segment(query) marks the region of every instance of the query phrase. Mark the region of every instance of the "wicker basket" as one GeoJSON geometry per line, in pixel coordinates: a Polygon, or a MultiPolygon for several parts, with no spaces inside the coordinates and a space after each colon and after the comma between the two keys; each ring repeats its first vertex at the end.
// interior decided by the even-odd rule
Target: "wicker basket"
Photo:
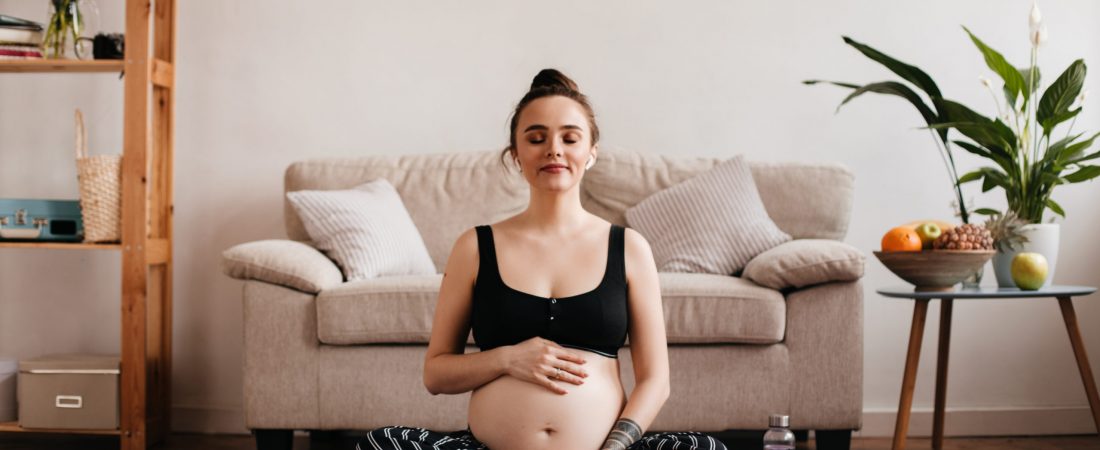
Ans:
{"type": "Polygon", "coordinates": [[[76,114],[76,160],[82,218],[84,227],[84,242],[119,242],[121,237],[120,222],[121,217],[120,200],[121,174],[120,176],[121,155],[105,155],[87,156],[87,145],[82,113],[77,109],[76,114]]]}

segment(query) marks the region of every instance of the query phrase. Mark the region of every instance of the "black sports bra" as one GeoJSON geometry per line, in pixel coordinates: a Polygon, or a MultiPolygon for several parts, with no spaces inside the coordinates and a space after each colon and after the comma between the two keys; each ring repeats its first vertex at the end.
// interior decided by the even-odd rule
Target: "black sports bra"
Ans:
{"type": "Polygon", "coordinates": [[[623,244],[624,228],[617,225],[611,225],[608,256],[604,276],[597,288],[585,293],[563,298],[546,298],[516,290],[506,285],[500,276],[491,227],[487,225],[476,226],[479,249],[479,269],[474,289],[471,325],[475,343],[482,351],[506,345],[514,345],[535,336],[551,340],[562,346],[590,351],[611,358],[617,358],[617,351],[625,344],[629,323],[623,244]]]}

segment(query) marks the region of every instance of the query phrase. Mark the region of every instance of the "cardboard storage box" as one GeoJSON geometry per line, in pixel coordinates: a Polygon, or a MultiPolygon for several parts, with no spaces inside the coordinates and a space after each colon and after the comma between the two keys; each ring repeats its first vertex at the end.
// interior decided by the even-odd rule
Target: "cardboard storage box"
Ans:
{"type": "Polygon", "coordinates": [[[118,356],[87,355],[52,355],[19,362],[18,389],[18,417],[20,426],[24,428],[68,429],[117,429],[119,425],[119,386],[120,360],[118,356]]]}

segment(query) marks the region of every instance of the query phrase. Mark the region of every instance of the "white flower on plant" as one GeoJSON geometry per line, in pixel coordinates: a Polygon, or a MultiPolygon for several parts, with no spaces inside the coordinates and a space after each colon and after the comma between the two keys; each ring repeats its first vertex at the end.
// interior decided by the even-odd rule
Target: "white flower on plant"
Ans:
{"type": "Polygon", "coordinates": [[[1039,28],[1042,23],[1041,13],[1039,9],[1036,1],[1035,1],[1031,10],[1029,17],[1029,27],[1033,35],[1039,28]]]}
{"type": "Polygon", "coordinates": [[[980,81],[985,87],[990,88],[992,87],[992,83],[991,80],[984,76],[980,76],[978,77],[980,81]]]}
{"type": "Polygon", "coordinates": [[[1037,30],[1032,31],[1031,36],[1031,41],[1034,46],[1041,46],[1047,41],[1048,37],[1047,29],[1045,25],[1040,25],[1037,30]]]}

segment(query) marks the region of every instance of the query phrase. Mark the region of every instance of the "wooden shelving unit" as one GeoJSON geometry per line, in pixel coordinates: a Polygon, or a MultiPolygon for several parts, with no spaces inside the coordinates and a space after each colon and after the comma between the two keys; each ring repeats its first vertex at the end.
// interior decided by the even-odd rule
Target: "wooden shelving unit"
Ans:
{"type": "Polygon", "coordinates": [[[125,59],[118,61],[0,60],[0,73],[85,73],[124,72],[124,101],[121,212],[121,242],[113,244],[55,243],[0,243],[0,248],[35,249],[111,250],[121,252],[121,317],[120,430],[25,430],[12,423],[0,423],[0,432],[119,435],[122,450],[144,449],[163,440],[169,429],[170,401],[173,247],[172,227],[173,201],[172,183],[175,32],[176,0],[126,0],[125,59]]]}
{"type": "Polygon", "coordinates": [[[4,422],[0,424],[0,432],[35,434],[73,434],[90,435],[119,436],[121,430],[80,430],[58,429],[25,429],[19,426],[17,422],[4,422]]]}
{"type": "Polygon", "coordinates": [[[37,60],[0,60],[0,72],[19,73],[64,72],[86,72],[90,73],[101,72],[122,72],[124,65],[124,60],[62,60],[41,59],[37,60]]]}
{"type": "Polygon", "coordinates": [[[121,244],[115,243],[72,243],[50,242],[0,242],[0,248],[37,248],[68,249],[91,250],[97,249],[108,250],[117,250],[121,248],[121,244]]]}

